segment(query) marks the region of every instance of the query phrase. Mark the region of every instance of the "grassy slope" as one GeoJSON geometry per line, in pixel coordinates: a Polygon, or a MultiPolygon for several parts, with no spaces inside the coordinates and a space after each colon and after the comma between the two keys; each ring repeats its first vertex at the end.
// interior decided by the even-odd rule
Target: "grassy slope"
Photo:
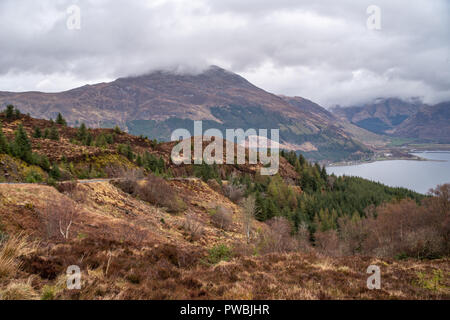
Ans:
{"type": "MultiPolygon", "coordinates": [[[[34,277],[27,290],[34,292],[34,297],[97,299],[297,299],[406,299],[449,298],[449,260],[419,261],[394,261],[360,257],[330,258],[311,253],[271,254],[263,256],[238,256],[214,265],[206,263],[207,248],[220,243],[235,244],[243,240],[240,209],[201,181],[172,181],[173,186],[179,189],[188,205],[187,213],[179,215],[172,215],[123,193],[108,183],[102,182],[79,186],[69,195],[63,195],[51,187],[35,185],[23,185],[12,188],[1,186],[0,219],[2,231],[12,235],[20,230],[37,238],[45,238],[46,230],[39,218],[41,211],[53,201],[62,199],[67,203],[78,202],[83,212],[82,217],[73,226],[71,241],[45,240],[32,252],[20,258],[23,267],[9,278],[0,278],[0,292],[5,296],[10,293],[12,284],[26,284],[30,275],[34,277]],[[226,232],[213,227],[210,223],[207,210],[221,204],[233,210],[233,228],[226,232]],[[84,277],[81,291],[69,291],[61,287],[62,276],[65,272],[65,267],[71,264],[80,264],[84,277]],[[204,229],[204,235],[193,242],[182,227],[185,215],[190,212],[195,213],[204,229]],[[366,285],[366,268],[372,264],[380,265],[382,272],[382,290],[367,290],[366,285]],[[440,273],[445,276],[435,280],[440,273]]],[[[255,228],[264,228],[263,224],[257,224],[255,228]]]]}

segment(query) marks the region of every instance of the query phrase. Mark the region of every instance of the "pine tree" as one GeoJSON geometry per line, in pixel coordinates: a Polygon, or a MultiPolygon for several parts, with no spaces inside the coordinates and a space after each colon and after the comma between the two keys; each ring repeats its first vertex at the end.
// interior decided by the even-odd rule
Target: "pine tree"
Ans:
{"type": "Polygon", "coordinates": [[[15,138],[13,142],[12,147],[13,154],[17,157],[21,158],[23,160],[28,162],[31,158],[31,149],[32,151],[30,140],[29,142],[28,136],[25,130],[24,129],[22,124],[20,124],[15,132],[15,138]]]}
{"type": "Polygon", "coordinates": [[[59,167],[56,163],[53,163],[51,169],[49,173],[50,177],[56,180],[58,180],[60,178],[61,174],[59,167]]]}
{"type": "Polygon", "coordinates": [[[77,135],[77,139],[84,144],[87,136],[87,129],[85,124],[83,122],[78,129],[77,135]]]}
{"type": "Polygon", "coordinates": [[[50,163],[49,159],[45,155],[41,155],[43,156],[40,156],[39,165],[42,169],[48,172],[49,171],[51,166],[50,163]]]}
{"type": "Polygon", "coordinates": [[[7,105],[5,112],[5,115],[7,119],[13,119],[14,117],[14,106],[12,105],[7,105]]]}
{"type": "Polygon", "coordinates": [[[131,162],[134,158],[134,155],[131,148],[130,144],[127,144],[125,150],[125,155],[131,162]]]}
{"type": "Polygon", "coordinates": [[[57,126],[53,126],[50,131],[50,136],[48,137],[52,140],[58,141],[60,137],[59,138],[59,133],[57,128],[55,127],[57,126]]]}
{"type": "Polygon", "coordinates": [[[4,136],[2,128],[0,123],[0,153],[9,153],[9,146],[7,142],[6,137],[4,136]]]}
{"type": "Polygon", "coordinates": [[[66,120],[62,117],[61,113],[58,113],[56,120],[56,123],[60,125],[66,126],[67,124],[66,120]]]}
{"type": "Polygon", "coordinates": [[[328,177],[325,166],[326,165],[322,166],[321,173],[320,173],[322,180],[327,181],[327,175],[328,177]]]}
{"type": "Polygon", "coordinates": [[[136,164],[140,167],[144,166],[143,165],[143,162],[142,158],[140,154],[139,153],[136,159],[136,164]]]}
{"type": "Polygon", "coordinates": [[[50,136],[50,131],[47,127],[44,131],[43,137],[44,139],[48,139],[50,136]]]}
{"type": "Polygon", "coordinates": [[[35,127],[34,129],[33,138],[42,138],[42,133],[40,128],[39,127],[35,127]]]}

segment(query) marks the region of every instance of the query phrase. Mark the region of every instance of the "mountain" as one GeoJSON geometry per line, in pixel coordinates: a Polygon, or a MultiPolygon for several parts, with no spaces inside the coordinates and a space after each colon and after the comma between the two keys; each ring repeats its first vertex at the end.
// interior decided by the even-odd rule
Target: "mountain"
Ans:
{"type": "Polygon", "coordinates": [[[415,99],[409,102],[396,98],[380,98],[372,102],[360,106],[340,107],[336,107],[332,110],[335,115],[341,118],[345,119],[358,126],[375,133],[380,134],[384,134],[389,133],[408,118],[418,112],[420,108],[424,106],[419,100],[415,99]]]}
{"type": "Polygon", "coordinates": [[[203,130],[214,128],[222,130],[227,128],[260,129],[280,128],[280,139],[283,144],[289,145],[291,149],[303,151],[311,159],[322,159],[337,160],[345,158],[358,158],[370,152],[365,146],[355,140],[351,134],[345,132],[335,116],[318,105],[303,98],[292,98],[274,95],[255,86],[242,77],[218,67],[214,66],[199,74],[183,74],[160,71],[134,77],[120,78],[112,82],[85,86],[64,92],[56,93],[27,92],[23,93],[0,92],[0,105],[13,104],[23,112],[38,118],[55,118],[60,111],[72,126],[83,122],[92,127],[111,127],[118,125],[134,135],[143,135],[160,140],[169,140],[172,131],[178,128],[186,128],[193,134],[193,120],[203,120],[203,130]]]}
{"type": "Polygon", "coordinates": [[[436,105],[423,107],[417,113],[410,117],[397,127],[393,133],[396,136],[411,138],[421,142],[450,143],[450,102],[444,102],[436,105]]]}

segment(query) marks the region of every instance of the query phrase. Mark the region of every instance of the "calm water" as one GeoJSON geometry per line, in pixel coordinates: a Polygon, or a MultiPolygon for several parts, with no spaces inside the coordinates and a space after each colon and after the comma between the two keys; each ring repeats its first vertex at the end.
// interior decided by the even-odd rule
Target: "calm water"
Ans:
{"type": "Polygon", "coordinates": [[[390,186],[397,187],[404,187],[422,193],[427,193],[430,188],[434,188],[439,184],[450,183],[450,152],[421,152],[413,154],[427,159],[434,160],[444,160],[442,161],[423,161],[401,160],[380,161],[376,162],[357,165],[334,167],[328,167],[327,171],[338,176],[344,175],[351,176],[359,176],[370,180],[377,181],[390,186]]]}

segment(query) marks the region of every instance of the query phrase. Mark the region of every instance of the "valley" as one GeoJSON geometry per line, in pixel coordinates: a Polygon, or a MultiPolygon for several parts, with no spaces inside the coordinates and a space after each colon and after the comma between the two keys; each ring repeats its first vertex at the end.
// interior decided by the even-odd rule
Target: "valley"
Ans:
{"type": "Polygon", "coordinates": [[[77,128],[71,128],[60,114],[52,121],[33,118],[14,109],[1,113],[0,154],[0,219],[0,299],[7,299],[267,299],[448,299],[450,293],[448,253],[449,184],[438,186],[430,197],[402,188],[394,188],[359,178],[338,177],[291,151],[281,151],[279,173],[274,176],[260,176],[261,165],[243,164],[206,165],[172,164],[169,153],[177,142],[162,142],[128,134],[118,128],[110,129],[89,128],[82,124],[77,128]],[[384,286],[382,290],[369,290],[366,285],[368,265],[381,266],[384,286]],[[81,273],[80,289],[70,290],[65,286],[66,268],[76,265],[81,273]],[[406,222],[405,236],[390,232],[406,222]]]}

